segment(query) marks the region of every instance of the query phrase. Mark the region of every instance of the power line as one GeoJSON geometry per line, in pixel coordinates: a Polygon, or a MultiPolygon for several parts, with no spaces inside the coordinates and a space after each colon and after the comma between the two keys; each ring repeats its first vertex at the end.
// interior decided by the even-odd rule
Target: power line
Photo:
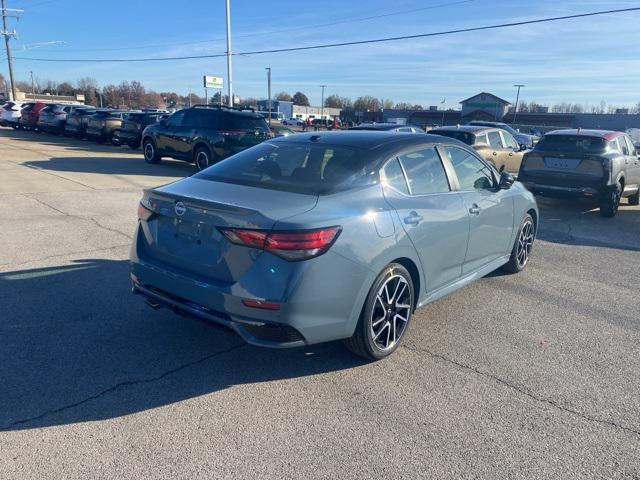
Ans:
{"type": "MultiPolygon", "coordinates": [[[[307,25],[298,27],[267,31],[234,35],[234,38],[249,38],[259,36],[279,34],[316,28],[353,23],[406,14],[435,9],[467,3],[473,2],[476,0],[458,0],[455,1],[407,10],[391,12],[364,17],[360,17],[319,24],[307,25]]],[[[109,48],[81,49],[67,49],[66,52],[87,52],[110,51],[125,51],[190,45],[195,45],[219,41],[226,40],[226,37],[217,37],[206,40],[202,40],[187,42],[178,42],[141,46],[109,48]]]]}
{"type": "MultiPolygon", "coordinates": [[[[301,51],[359,45],[441,36],[463,33],[482,31],[566,20],[598,16],[603,15],[625,13],[640,11],[640,7],[631,7],[633,8],[617,9],[537,19],[525,21],[514,22],[436,32],[356,41],[343,42],[274,49],[239,52],[233,52],[234,56],[240,55],[242,56],[301,51]]],[[[118,63],[141,62],[170,61],[217,58],[226,56],[226,52],[219,54],[197,55],[170,57],[155,57],[127,59],[62,59],[14,57],[18,60],[38,61],[43,62],[105,63],[114,62],[118,63]]]]}

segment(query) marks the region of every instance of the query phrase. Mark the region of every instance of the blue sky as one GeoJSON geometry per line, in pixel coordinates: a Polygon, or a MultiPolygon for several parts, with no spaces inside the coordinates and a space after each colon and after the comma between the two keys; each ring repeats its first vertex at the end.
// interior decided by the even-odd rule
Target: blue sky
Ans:
{"type": "MultiPolygon", "coordinates": [[[[314,105],[320,102],[320,84],[327,84],[326,95],[334,93],[354,98],[362,94],[432,106],[445,98],[447,107],[457,107],[457,102],[484,89],[512,101],[515,95],[514,83],[526,84],[521,99],[549,104],[561,101],[597,104],[601,101],[620,106],[640,103],[640,58],[636,55],[640,33],[640,12],[430,38],[301,52],[234,57],[234,91],[241,96],[266,97],[265,66],[273,69],[273,91],[305,91],[314,105]]],[[[232,0],[233,50],[237,52],[413,34],[601,10],[640,6],[640,1],[539,0],[535,1],[471,0],[446,6],[456,0],[352,0],[294,0],[232,0]],[[362,17],[391,14],[380,19],[358,20],[362,17]],[[395,14],[421,8],[425,10],[395,14]]],[[[164,0],[8,0],[8,7],[26,9],[20,21],[10,23],[18,29],[19,39],[13,42],[14,56],[40,58],[128,58],[194,55],[225,52],[224,0],[190,0],[186,3],[164,0]],[[59,40],[68,43],[23,51],[21,46],[59,40]]],[[[186,93],[190,89],[202,95],[201,76],[207,74],[226,76],[225,58],[168,62],[113,64],[15,61],[16,78],[27,80],[30,69],[38,79],[73,80],[86,75],[95,78],[101,85],[127,80],[139,80],[148,88],[186,93]]],[[[6,60],[0,63],[0,72],[7,76],[6,60]]]]}

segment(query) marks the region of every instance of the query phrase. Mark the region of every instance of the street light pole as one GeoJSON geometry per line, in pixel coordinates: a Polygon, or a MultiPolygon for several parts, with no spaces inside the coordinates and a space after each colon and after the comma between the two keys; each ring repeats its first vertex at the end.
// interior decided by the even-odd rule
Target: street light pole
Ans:
{"type": "Polygon", "coordinates": [[[13,71],[11,48],[10,47],[9,39],[16,36],[15,32],[9,32],[7,24],[7,17],[12,16],[17,17],[17,13],[23,12],[20,10],[11,10],[6,8],[5,4],[5,0],[0,0],[0,14],[2,17],[2,30],[0,33],[4,37],[5,41],[6,53],[8,64],[9,77],[11,90],[10,92],[10,100],[16,100],[17,97],[13,71]]]}
{"type": "Polygon", "coordinates": [[[232,54],[231,49],[231,33],[230,10],[230,0],[226,0],[226,31],[227,49],[226,53],[227,61],[228,91],[228,106],[233,108],[233,96],[232,63],[231,58],[232,54]]]}
{"type": "Polygon", "coordinates": [[[272,118],[272,106],[271,85],[271,67],[266,67],[265,69],[267,72],[268,94],[268,116],[269,114],[268,120],[269,126],[271,126],[272,118]]]}
{"type": "Polygon", "coordinates": [[[30,71],[31,84],[32,88],[32,99],[35,99],[35,93],[34,82],[33,71],[30,71]]]}
{"type": "Polygon", "coordinates": [[[324,114],[324,96],[326,85],[321,85],[322,92],[321,99],[321,119],[324,120],[323,116],[324,114]]]}
{"type": "Polygon", "coordinates": [[[517,88],[517,94],[515,106],[513,121],[514,126],[515,125],[517,116],[519,99],[520,92],[521,88],[525,87],[526,86],[522,84],[517,84],[513,86],[517,88]]]}

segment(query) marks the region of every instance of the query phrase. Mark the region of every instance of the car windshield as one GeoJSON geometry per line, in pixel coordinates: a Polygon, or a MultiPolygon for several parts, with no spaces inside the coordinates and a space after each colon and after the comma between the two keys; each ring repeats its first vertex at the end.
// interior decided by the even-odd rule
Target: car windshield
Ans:
{"type": "Polygon", "coordinates": [[[591,137],[580,135],[545,135],[536,146],[536,150],[548,152],[584,153],[600,153],[604,151],[606,146],[606,140],[600,137],[591,137]]]}
{"type": "Polygon", "coordinates": [[[462,131],[449,131],[441,130],[443,131],[436,130],[431,132],[429,132],[434,134],[456,139],[463,142],[468,145],[473,145],[475,142],[475,135],[471,133],[462,131]]]}
{"type": "Polygon", "coordinates": [[[372,170],[372,162],[366,160],[366,155],[363,150],[344,146],[291,143],[264,143],[239,153],[205,170],[194,177],[202,179],[296,193],[317,195],[331,193],[353,187],[369,185],[377,181],[377,172],[372,170]]]}

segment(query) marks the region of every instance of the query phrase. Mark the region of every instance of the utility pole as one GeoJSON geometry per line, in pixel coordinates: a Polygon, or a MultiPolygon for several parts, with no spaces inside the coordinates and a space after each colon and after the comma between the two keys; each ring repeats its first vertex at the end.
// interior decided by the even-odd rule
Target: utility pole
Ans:
{"type": "Polygon", "coordinates": [[[0,14],[2,17],[3,24],[0,33],[4,37],[5,41],[6,53],[8,64],[9,76],[11,89],[10,94],[10,100],[16,100],[16,91],[14,79],[11,50],[9,41],[11,37],[16,37],[15,28],[13,32],[8,31],[7,18],[10,17],[18,18],[18,14],[22,12],[22,10],[10,9],[6,8],[5,0],[0,0],[0,14]]]}
{"type": "Polygon", "coordinates": [[[231,58],[232,54],[231,49],[231,33],[230,10],[230,0],[226,0],[226,32],[227,48],[226,55],[227,59],[228,93],[228,106],[233,108],[233,91],[232,68],[232,63],[231,58]]]}
{"type": "Polygon", "coordinates": [[[321,85],[322,92],[321,99],[321,119],[324,120],[323,116],[324,114],[324,96],[326,85],[321,85]]]}
{"type": "Polygon", "coordinates": [[[32,99],[35,99],[35,95],[34,80],[33,71],[30,71],[31,84],[32,88],[32,99]]]}
{"type": "Polygon", "coordinates": [[[525,87],[525,85],[521,84],[517,84],[513,86],[517,88],[517,94],[514,112],[513,123],[515,126],[518,109],[519,97],[521,88],[525,87]]]}
{"type": "Polygon", "coordinates": [[[264,69],[267,70],[268,95],[268,108],[269,116],[268,121],[270,127],[271,125],[272,119],[271,117],[272,107],[271,86],[271,67],[268,67],[264,69]]]}

